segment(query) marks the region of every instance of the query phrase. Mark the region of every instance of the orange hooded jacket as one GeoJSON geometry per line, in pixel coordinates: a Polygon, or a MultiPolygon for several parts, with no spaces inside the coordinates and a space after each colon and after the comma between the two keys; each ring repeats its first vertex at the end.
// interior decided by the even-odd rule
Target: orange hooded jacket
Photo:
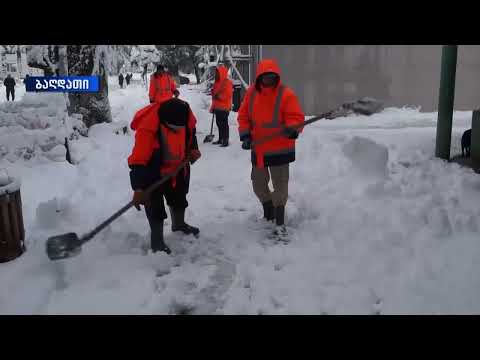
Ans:
{"type": "Polygon", "coordinates": [[[149,97],[151,102],[161,103],[167,100],[172,98],[176,89],[176,84],[174,80],[169,74],[165,73],[161,75],[159,74],[152,74],[150,80],[149,93],[149,97]]]}
{"type": "MultiPolygon", "coordinates": [[[[280,132],[284,128],[303,124],[304,116],[297,97],[291,89],[279,82],[275,88],[266,88],[259,84],[258,77],[264,73],[273,72],[280,76],[280,68],[274,60],[266,59],[258,63],[255,84],[251,85],[247,91],[239,110],[238,117],[240,140],[250,139],[254,141],[280,132]],[[259,88],[259,92],[255,85],[259,88]]],[[[281,165],[295,161],[295,140],[288,138],[284,135],[280,135],[266,142],[252,147],[252,164],[260,168],[271,166],[281,165]]],[[[298,128],[297,132],[301,132],[304,128],[298,128]]]]}
{"type": "Polygon", "coordinates": [[[219,80],[214,83],[212,91],[212,104],[210,110],[211,112],[215,110],[220,110],[229,112],[232,107],[233,85],[232,81],[228,77],[228,70],[224,65],[219,65],[216,70],[219,75],[219,80]]]}
{"type": "MultiPolygon", "coordinates": [[[[161,123],[158,114],[160,104],[153,103],[137,111],[131,124],[131,128],[136,131],[135,136],[135,143],[131,154],[128,158],[128,165],[132,168],[136,166],[144,167],[143,173],[149,172],[153,170],[154,174],[142,175],[145,178],[153,179],[173,171],[186,157],[186,149],[191,148],[198,149],[195,134],[196,119],[190,108],[187,127],[173,132],[161,123]],[[159,163],[154,164],[154,169],[150,168],[155,152],[159,153],[157,157],[161,159],[159,163]],[[165,140],[161,145],[159,139],[165,140]]],[[[140,180],[132,181],[132,187],[144,188],[148,185],[146,179],[140,180]]],[[[172,181],[175,187],[175,177],[172,181]]]]}

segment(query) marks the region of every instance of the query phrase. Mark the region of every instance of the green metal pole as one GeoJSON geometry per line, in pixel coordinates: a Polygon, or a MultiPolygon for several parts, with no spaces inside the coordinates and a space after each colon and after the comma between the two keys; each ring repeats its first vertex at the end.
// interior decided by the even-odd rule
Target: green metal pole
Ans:
{"type": "Polygon", "coordinates": [[[452,122],[454,103],[457,56],[457,45],[444,45],[442,49],[441,74],[439,94],[438,117],[437,126],[435,155],[438,157],[446,160],[450,160],[450,153],[452,126],[452,122]]]}

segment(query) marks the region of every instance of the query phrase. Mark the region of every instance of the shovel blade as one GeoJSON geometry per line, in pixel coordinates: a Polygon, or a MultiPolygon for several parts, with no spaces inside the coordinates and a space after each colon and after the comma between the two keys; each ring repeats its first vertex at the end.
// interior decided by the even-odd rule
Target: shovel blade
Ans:
{"type": "Polygon", "coordinates": [[[204,143],[211,142],[213,140],[214,136],[215,135],[207,135],[204,140],[204,143]]]}
{"type": "Polygon", "coordinates": [[[75,233],[67,233],[60,235],[51,237],[47,240],[46,245],[46,250],[48,258],[53,261],[72,257],[77,255],[81,252],[81,248],[82,242],[75,233]]]}

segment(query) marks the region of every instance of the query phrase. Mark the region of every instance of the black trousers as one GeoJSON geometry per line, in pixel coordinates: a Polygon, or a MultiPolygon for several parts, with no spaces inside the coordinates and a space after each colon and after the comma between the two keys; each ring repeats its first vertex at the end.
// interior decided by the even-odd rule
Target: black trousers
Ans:
{"type": "Polygon", "coordinates": [[[6,93],[7,101],[9,101],[9,98],[11,94],[12,100],[13,102],[15,99],[15,89],[13,88],[6,88],[6,93]]]}
{"type": "Polygon", "coordinates": [[[164,197],[168,206],[174,209],[186,209],[188,206],[188,202],[186,198],[189,188],[190,176],[190,170],[188,165],[187,170],[183,170],[178,173],[176,177],[176,185],[173,187],[171,178],[167,183],[163,184],[151,194],[149,205],[145,206],[146,215],[150,224],[155,221],[163,220],[168,217],[165,208],[164,197]]]}
{"type": "Polygon", "coordinates": [[[216,110],[214,111],[219,134],[219,140],[222,141],[228,141],[229,139],[229,131],[228,120],[229,112],[227,111],[220,110],[216,110]]]}

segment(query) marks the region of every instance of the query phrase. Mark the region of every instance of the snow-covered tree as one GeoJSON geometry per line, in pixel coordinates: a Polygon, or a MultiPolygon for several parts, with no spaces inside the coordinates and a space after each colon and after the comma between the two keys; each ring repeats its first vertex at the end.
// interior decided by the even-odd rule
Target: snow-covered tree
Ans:
{"type": "Polygon", "coordinates": [[[6,54],[14,54],[16,53],[18,57],[19,56],[21,51],[24,46],[22,45],[0,45],[0,55],[2,56],[6,54]]]}
{"type": "Polygon", "coordinates": [[[77,113],[82,114],[84,123],[89,127],[97,123],[112,122],[110,106],[108,98],[108,76],[115,53],[115,49],[108,45],[31,45],[27,47],[27,61],[29,66],[44,70],[45,76],[58,75],[100,75],[100,91],[97,93],[70,93],[68,96],[68,110],[69,114],[77,113]]]}
{"type": "Polygon", "coordinates": [[[60,45],[27,45],[27,62],[30,67],[37,68],[43,70],[45,76],[49,76],[53,75],[57,73],[57,68],[59,60],[59,49],[60,45]]]}
{"type": "Polygon", "coordinates": [[[110,61],[111,51],[109,45],[69,45],[67,48],[68,70],[70,75],[100,75],[100,91],[97,93],[69,93],[69,113],[78,113],[82,114],[84,123],[89,127],[95,124],[105,122],[111,122],[112,118],[108,96],[108,65],[110,61]]]}
{"type": "Polygon", "coordinates": [[[200,79],[200,69],[199,65],[204,61],[203,46],[205,45],[156,45],[156,47],[162,54],[160,61],[164,63],[168,68],[170,73],[176,76],[178,75],[180,70],[185,70],[189,72],[193,70],[197,78],[197,84],[200,79]]]}
{"type": "Polygon", "coordinates": [[[126,67],[125,71],[130,71],[131,63],[131,56],[134,46],[135,45],[112,45],[111,48],[112,53],[111,56],[111,63],[109,67],[109,73],[115,75],[119,74],[122,70],[126,67]]]}
{"type": "Polygon", "coordinates": [[[139,67],[143,69],[144,65],[155,64],[159,62],[162,56],[162,52],[153,45],[134,45],[131,50],[130,57],[130,62],[137,65],[139,67]]]}

